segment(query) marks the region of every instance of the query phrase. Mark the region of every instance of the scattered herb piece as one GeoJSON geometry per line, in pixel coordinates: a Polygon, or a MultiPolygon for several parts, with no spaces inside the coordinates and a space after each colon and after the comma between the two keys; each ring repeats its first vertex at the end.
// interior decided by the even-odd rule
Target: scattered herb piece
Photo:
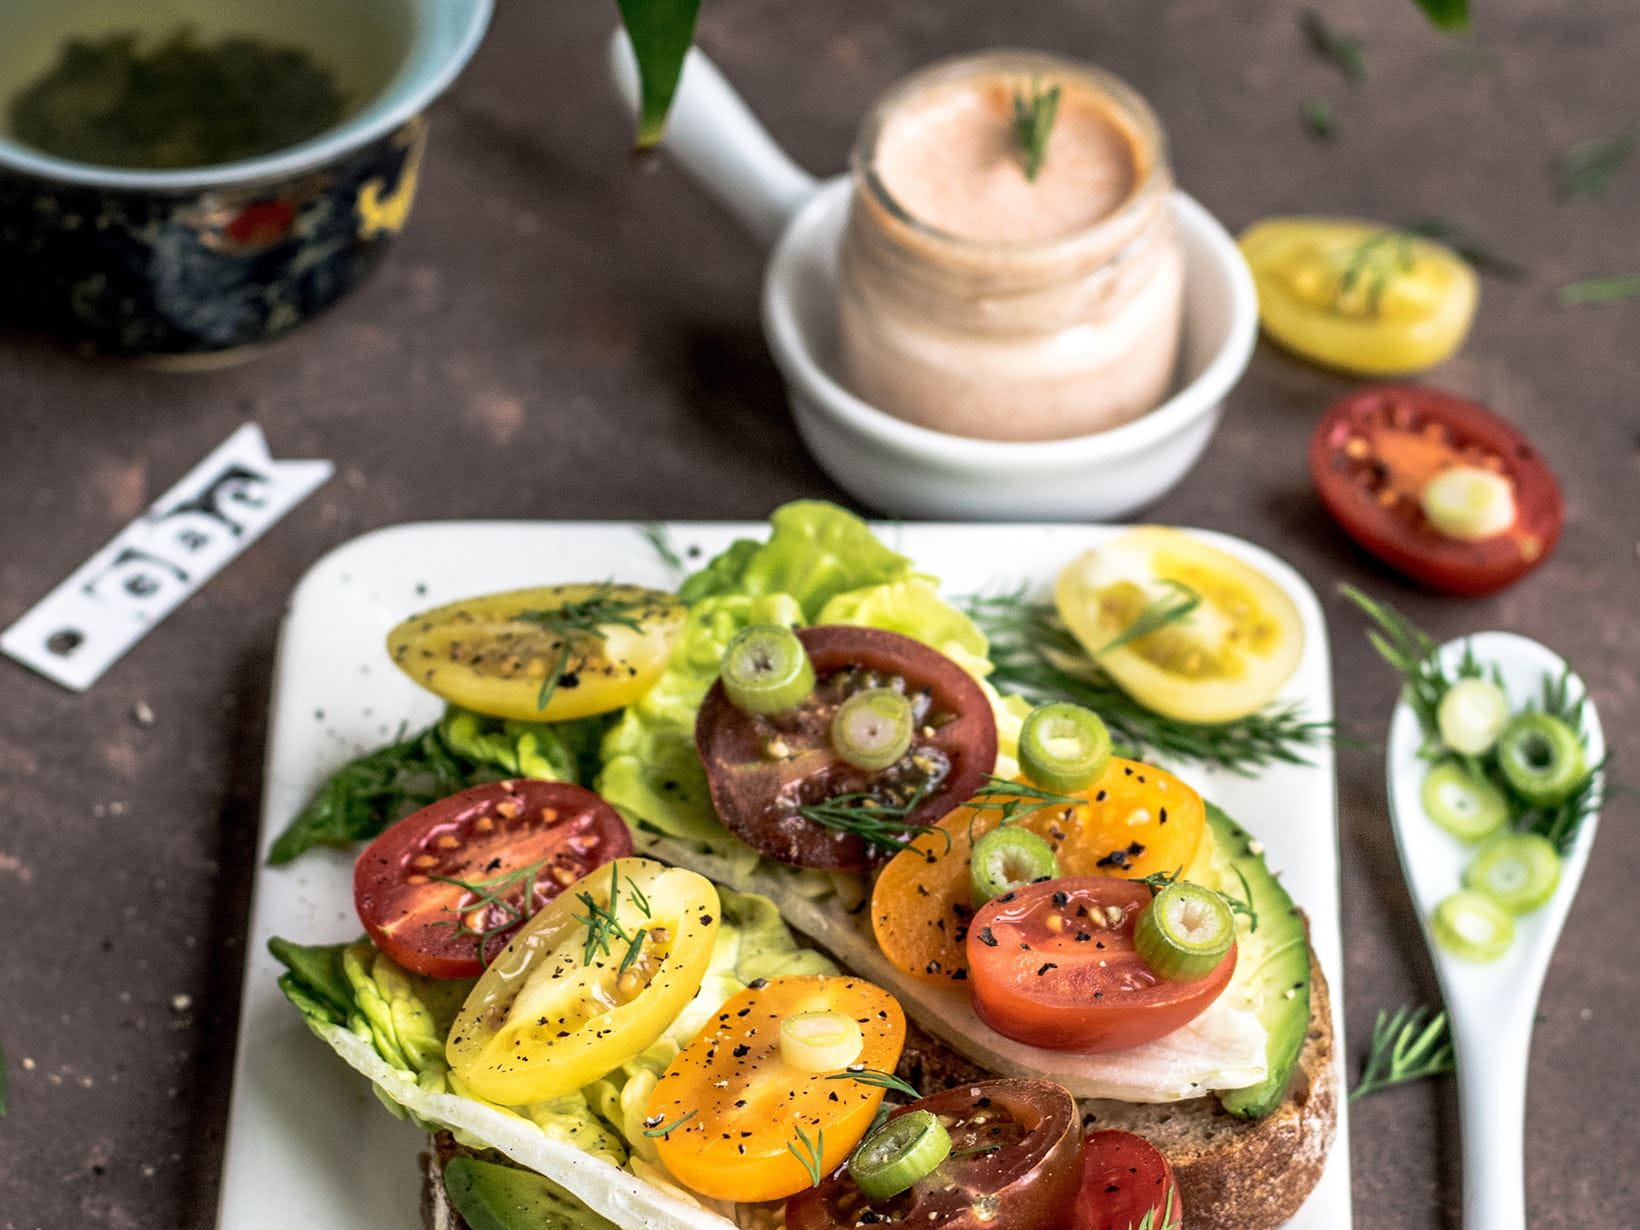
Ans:
{"type": "Polygon", "coordinates": [[[999,825],[1007,826],[1022,816],[1052,806],[1075,807],[1088,802],[1084,797],[1047,790],[1025,782],[1011,780],[991,775],[964,805],[977,813],[991,811],[999,812],[999,825]]]}
{"type": "Polygon", "coordinates": [[[1564,285],[1556,293],[1561,306],[1576,306],[1613,303],[1640,297],[1640,273],[1592,277],[1564,285]]]}
{"type": "Polygon", "coordinates": [[[894,1074],[867,1068],[856,1070],[848,1070],[828,1075],[825,1080],[852,1080],[864,1084],[903,1094],[914,1100],[919,1100],[923,1095],[914,1087],[894,1074]]]}
{"type": "Polygon", "coordinates": [[[1350,1092],[1348,1100],[1353,1101],[1399,1084],[1428,1077],[1450,1074],[1455,1071],[1455,1061],[1445,1011],[1435,1012],[1428,1008],[1403,1006],[1391,1015],[1382,1010],[1378,1013],[1360,1083],[1350,1092]]]}
{"type": "Polygon", "coordinates": [[[1235,873],[1242,887],[1243,897],[1239,899],[1227,893],[1219,893],[1233,913],[1248,918],[1250,926],[1250,932],[1257,933],[1260,918],[1252,902],[1252,894],[1248,880],[1239,865],[1232,864],[1232,869],[1235,873]]]}
{"type": "Polygon", "coordinates": [[[1444,244],[1452,249],[1478,272],[1512,280],[1523,278],[1527,272],[1524,267],[1496,254],[1470,232],[1452,220],[1433,215],[1414,218],[1403,226],[1404,231],[1444,244]]]}
{"type": "Polygon", "coordinates": [[[1182,1209],[1178,1208],[1176,1187],[1169,1186],[1160,1224],[1155,1221],[1157,1211],[1153,1208],[1147,1211],[1139,1223],[1131,1230],[1183,1230],[1182,1209]]]}
{"type": "Polygon", "coordinates": [[[1061,87],[1056,84],[1044,90],[1040,80],[1032,80],[1029,95],[1017,86],[1013,94],[1013,131],[1020,150],[1025,176],[1030,181],[1035,182],[1044,161],[1048,142],[1056,119],[1061,96],[1061,87]]]}
{"type": "Polygon", "coordinates": [[[1360,37],[1343,33],[1333,28],[1317,9],[1307,8],[1301,12],[1299,19],[1300,26],[1316,54],[1331,61],[1349,82],[1358,84],[1366,80],[1367,74],[1363,52],[1364,44],[1360,37]]]}
{"type": "Polygon", "coordinates": [[[1415,263],[1415,255],[1412,243],[1414,237],[1402,230],[1388,229],[1369,236],[1351,252],[1341,275],[1334,298],[1334,306],[1343,309],[1345,300],[1362,287],[1368,313],[1376,318],[1380,313],[1384,294],[1397,279],[1413,270],[1415,263]]]}
{"type": "MultiPolygon", "coordinates": [[[[588,912],[584,915],[573,915],[574,920],[583,924],[587,929],[583,950],[583,966],[590,965],[597,955],[612,956],[612,941],[617,940],[626,942],[629,946],[627,957],[635,957],[636,947],[641,941],[626,932],[617,915],[619,895],[619,872],[617,866],[611,864],[611,884],[607,904],[602,904],[589,892],[578,893],[577,898],[588,912]]],[[[629,961],[621,965],[621,972],[625,972],[629,961]]]]}
{"type": "Polygon", "coordinates": [[[909,816],[931,792],[931,784],[924,782],[903,802],[895,803],[868,792],[849,793],[796,808],[794,814],[834,831],[851,834],[881,849],[898,850],[911,838],[925,832],[941,832],[949,846],[949,836],[930,825],[909,822],[909,816]]]}
{"type": "Polygon", "coordinates": [[[1628,161],[1635,149],[1637,134],[1634,128],[1613,137],[1584,139],[1570,147],[1560,156],[1557,164],[1559,192],[1563,197],[1598,196],[1606,192],[1616,174],[1628,161]]]}
{"type": "Polygon", "coordinates": [[[1184,868],[1180,867],[1171,872],[1153,872],[1146,876],[1134,878],[1133,882],[1143,884],[1150,888],[1154,896],[1164,888],[1178,881],[1184,868]]]}
{"type": "Polygon", "coordinates": [[[640,928],[631,940],[627,951],[617,971],[618,975],[625,974],[636,960],[641,951],[644,942],[648,934],[648,928],[640,928]]]}
{"type": "Polygon", "coordinates": [[[536,703],[538,711],[546,708],[570,667],[571,655],[590,640],[601,641],[607,639],[607,628],[617,625],[639,633],[643,630],[634,613],[642,610],[645,604],[641,599],[613,599],[614,581],[608,580],[599,585],[587,598],[554,609],[522,612],[515,618],[539,625],[560,640],[557,656],[545,675],[536,703]]]}
{"type": "Polygon", "coordinates": [[[485,880],[472,882],[441,875],[429,875],[429,880],[461,888],[475,899],[466,904],[450,908],[455,917],[450,923],[458,934],[474,938],[480,963],[487,966],[490,941],[529,920],[536,911],[536,883],[540,874],[551,860],[550,856],[528,866],[485,880]],[[478,910],[486,911],[494,921],[487,927],[475,929],[466,921],[469,915],[478,910]],[[524,888],[517,904],[508,899],[510,892],[521,884],[524,888]]]}
{"type": "Polygon", "coordinates": [[[811,1140],[800,1123],[796,1127],[796,1138],[788,1143],[787,1148],[801,1163],[809,1175],[813,1187],[819,1187],[824,1178],[823,1162],[824,1140],[823,1130],[818,1130],[811,1140]]]}
{"type": "Polygon", "coordinates": [[[1149,601],[1127,627],[1093,655],[1096,659],[1136,641],[1185,618],[1201,605],[1202,597],[1198,592],[1183,582],[1164,578],[1161,583],[1168,592],[1149,601]]]}
{"type": "Polygon", "coordinates": [[[1247,777],[1271,763],[1308,763],[1302,751],[1337,737],[1334,723],[1305,721],[1300,705],[1275,706],[1226,724],[1194,724],[1158,714],[1133,699],[1103,672],[1059,620],[1050,603],[1031,601],[1023,588],[1011,594],[968,597],[961,605],[989,639],[994,670],[988,679],[1002,691],[1017,694],[1034,703],[1069,701],[1096,711],[1128,754],[1142,757],[1151,752],[1175,759],[1213,765],[1247,777]]]}
{"type": "Polygon", "coordinates": [[[1301,116],[1308,131],[1318,139],[1329,140],[1336,135],[1337,121],[1337,113],[1331,102],[1327,98],[1320,96],[1312,96],[1304,100],[1301,106],[1301,116]]]}
{"type": "Polygon", "coordinates": [[[699,1110],[692,1110],[669,1123],[659,1123],[652,1127],[647,1127],[644,1132],[645,1137],[652,1138],[667,1138],[670,1133],[678,1129],[697,1116],[699,1110]]]}
{"type": "Polygon", "coordinates": [[[663,562],[675,572],[681,575],[688,571],[688,567],[672,541],[669,529],[661,522],[648,522],[639,527],[640,534],[663,562]]]}
{"type": "Polygon", "coordinates": [[[1467,31],[1470,26],[1470,17],[1468,9],[1468,0],[1415,0],[1418,5],[1433,26],[1442,31],[1450,33],[1467,31]]]}

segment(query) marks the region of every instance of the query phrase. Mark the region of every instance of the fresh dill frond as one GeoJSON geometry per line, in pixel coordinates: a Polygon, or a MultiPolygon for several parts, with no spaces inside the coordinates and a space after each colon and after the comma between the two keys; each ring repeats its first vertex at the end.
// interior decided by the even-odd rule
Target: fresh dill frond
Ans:
{"type": "Polygon", "coordinates": [[[1019,148],[1026,179],[1033,182],[1037,179],[1044,161],[1048,142],[1056,120],[1062,92],[1057,84],[1044,89],[1040,80],[1032,80],[1028,93],[1016,86],[1012,98],[1014,135],[1019,148]]]}
{"type": "Polygon", "coordinates": [[[916,1088],[894,1074],[869,1068],[862,1068],[858,1070],[851,1069],[828,1075],[825,1080],[850,1080],[871,1086],[902,1094],[918,1101],[923,1096],[916,1088]]]}
{"type": "Polygon", "coordinates": [[[689,570],[682,556],[673,543],[669,530],[662,522],[647,522],[638,527],[638,531],[662,562],[681,577],[689,570]]]}
{"type": "Polygon", "coordinates": [[[813,1187],[819,1187],[824,1179],[823,1159],[824,1149],[824,1130],[818,1130],[812,1140],[808,1135],[800,1123],[796,1127],[796,1138],[787,1144],[787,1148],[800,1162],[809,1176],[813,1187]]]}
{"type": "Polygon", "coordinates": [[[570,666],[572,656],[578,651],[584,652],[589,642],[601,642],[607,639],[607,628],[619,626],[640,633],[643,627],[635,616],[647,605],[643,598],[618,599],[613,597],[615,586],[613,580],[606,580],[585,598],[556,608],[521,612],[516,618],[539,625],[558,639],[558,653],[546,673],[536,701],[537,710],[545,710],[570,666]]]}
{"type": "Polygon", "coordinates": [[[1391,1014],[1381,1010],[1377,1017],[1361,1079],[1349,1095],[1350,1102],[1408,1081],[1453,1073],[1455,1060],[1446,1014],[1423,1007],[1403,1006],[1391,1014]]]}
{"type": "Polygon", "coordinates": [[[885,850],[899,850],[910,838],[923,833],[940,832],[949,847],[949,835],[931,825],[912,822],[909,817],[932,792],[931,784],[925,782],[902,802],[892,802],[877,794],[866,792],[849,793],[794,808],[794,814],[831,830],[859,837],[869,844],[885,850]]]}
{"type": "Polygon", "coordinates": [[[1202,595],[1185,583],[1171,579],[1163,579],[1161,583],[1167,592],[1148,601],[1126,628],[1092,655],[1096,659],[1145,637],[1187,617],[1202,604],[1202,595]]]}
{"type": "Polygon", "coordinates": [[[1047,790],[1029,783],[989,775],[986,781],[965,803],[966,807],[976,812],[997,812],[1000,827],[1012,824],[1024,815],[1034,813],[1048,807],[1075,807],[1088,803],[1085,797],[1047,790]]]}
{"type": "Polygon", "coordinates": [[[690,1111],[668,1123],[657,1118],[653,1124],[645,1120],[646,1125],[643,1135],[649,1138],[667,1138],[672,1132],[677,1130],[696,1117],[700,1113],[697,1109],[690,1111]]]}
{"type": "Polygon", "coordinates": [[[1023,587],[1011,593],[969,596],[960,603],[988,639],[994,669],[988,680],[999,689],[1038,704],[1066,701],[1094,710],[1105,722],[1123,754],[1142,758],[1152,753],[1173,760],[1209,764],[1248,777],[1272,763],[1307,764],[1305,750],[1337,738],[1335,724],[1305,719],[1301,704],[1273,706],[1232,722],[1209,724],[1191,723],[1156,713],[1130,696],[1101,669],[1059,619],[1050,603],[1032,601],[1023,587]]]}
{"type": "Polygon", "coordinates": [[[473,938],[481,965],[488,965],[488,948],[491,941],[529,920],[538,907],[536,892],[538,877],[552,860],[552,855],[527,866],[484,880],[470,881],[431,873],[429,880],[461,888],[473,899],[450,909],[456,916],[450,923],[458,935],[473,938]],[[487,926],[475,928],[467,921],[474,912],[483,912],[489,921],[487,926]],[[519,901],[511,901],[512,891],[522,885],[519,901]]]}
{"type": "Polygon", "coordinates": [[[1334,297],[1334,307],[1343,310],[1350,296],[1360,288],[1367,313],[1375,318],[1381,313],[1383,298],[1395,281],[1412,271],[1416,262],[1413,242],[1416,237],[1400,229],[1386,229],[1367,237],[1348,254],[1334,297]]]}

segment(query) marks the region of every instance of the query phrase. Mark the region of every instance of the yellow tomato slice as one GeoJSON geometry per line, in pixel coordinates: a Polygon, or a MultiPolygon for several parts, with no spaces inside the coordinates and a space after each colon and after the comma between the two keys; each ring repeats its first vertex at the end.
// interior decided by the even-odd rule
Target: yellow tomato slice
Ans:
{"type": "Polygon", "coordinates": [[[477,1096],[510,1106],[544,1101],[586,1086],[649,1047],[671,1026],[701,985],[711,959],[719,925],[719,897],[711,882],[698,874],[640,858],[622,858],[595,870],[550,901],[519,931],[478,980],[451,1029],[445,1052],[454,1072],[477,1096]]]}
{"type": "Polygon", "coordinates": [[[849,1016],[860,1025],[864,1045],[857,1062],[872,1070],[893,1072],[904,1044],[905,1020],[897,1000],[876,985],[848,977],[792,976],[772,979],[729,1000],[690,1046],[671,1062],[648,1103],[661,1162],[676,1179],[703,1196],[742,1203],[780,1199],[810,1187],[814,1179],[803,1158],[814,1161],[823,1176],[838,1168],[868,1130],[885,1091],[877,1086],[793,1067],[781,1057],[780,1022],[801,1013],[831,1011],[849,1016]]]}
{"type": "Polygon", "coordinates": [[[529,721],[561,721],[620,709],[644,695],[663,671],[685,621],[685,608],[674,595],[638,587],[605,583],[551,586],[480,596],[429,610],[402,622],[388,634],[390,658],[417,683],[458,706],[496,717],[529,721]]]}
{"type": "MultiPolygon", "coordinates": [[[[1102,776],[1087,788],[1079,805],[1042,807],[1011,822],[1042,837],[1054,851],[1062,876],[1102,875],[1138,879],[1156,872],[1174,874],[1194,865],[1205,834],[1205,807],[1197,792],[1164,769],[1113,756],[1102,776]]],[[[886,864],[874,887],[870,915],[880,949],[895,966],[908,975],[931,983],[966,980],[966,931],[974,910],[969,866],[974,842],[999,825],[1001,810],[962,807],[942,818],[935,833],[922,834],[886,864]]]]}
{"type": "Polygon", "coordinates": [[[1141,526],[1072,561],[1059,576],[1056,604],[1064,623],[1099,664],[1131,696],[1154,711],[1189,722],[1222,723],[1253,713],[1273,700],[1296,670],[1304,643],[1300,614],[1289,595],[1266,575],[1233,556],[1178,530],[1141,526]],[[1110,647],[1147,609],[1177,598],[1185,586],[1202,600],[1190,613],[1126,644],[1110,647]]]}
{"type": "Polygon", "coordinates": [[[1262,325],[1272,338],[1305,358],[1347,371],[1370,375],[1418,372],[1450,357],[1464,341],[1478,300],[1478,281],[1472,268],[1448,247],[1437,242],[1367,222],[1295,217],[1268,219],[1249,228],[1238,242],[1256,281],[1262,325]]]}

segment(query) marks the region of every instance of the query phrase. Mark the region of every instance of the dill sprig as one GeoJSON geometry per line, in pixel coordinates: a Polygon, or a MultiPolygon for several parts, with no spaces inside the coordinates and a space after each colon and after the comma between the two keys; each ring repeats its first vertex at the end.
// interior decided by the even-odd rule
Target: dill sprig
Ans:
{"type": "Polygon", "coordinates": [[[1376,318],[1380,314],[1383,298],[1391,285],[1403,275],[1411,272],[1415,265],[1414,236],[1403,230],[1387,229],[1367,237],[1350,252],[1340,276],[1333,304],[1336,309],[1344,309],[1346,300],[1360,287],[1368,314],[1376,318]]]}
{"type": "Polygon", "coordinates": [[[849,1080],[903,1094],[914,1100],[919,1100],[923,1096],[916,1088],[894,1074],[869,1068],[851,1069],[827,1075],[826,1080],[849,1080]]]}
{"type": "Polygon", "coordinates": [[[578,650],[583,650],[588,641],[607,640],[607,628],[617,626],[641,633],[642,627],[633,614],[643,609],[645,602],[641,599],[617,599],[612,596],[615,588],[613,580],[606,580],[584,599],[551,609],[522,612],[515,618],[539,625],[559,640],[557,656],[546,674],[536,700],[537,710],[544,710],[550,702],[569,667],[572,655],[578,650]]]}
{"type": "Polygon", "coordinates": [[[537,909],[536,890],[538,877],[552,860],[552,855],[529,865],[485,880],[469,881],[442,875],[428,875],[431,881],[452,885],[469,893],[474,900],[450,908],[456,916],[451,922],[457,933],[475,939],[480,964],[488,965],[488,949],[491,941],[529,920],[537,909]],[[473,928],[466,919],[476,911],[483,911],[492,921],[484,928],[473,928]],[[519,902],[510,900],[512,890],[523,885],[519,902]]]}
{"type": "Polygon", "coordinates": [[[912,838],[923,833],[940,832],[949,847],[949,835],[932,825],[910,822],[909,817],[932,791],[932,784],[924,782],[903,802],[891,802],[880,795],[868,792],[857,792],[840,795],[796,808],[793,814],[832,830],[857,836],[869,844],[885,850],[899,850],[912,838]]]}
{"type": "Polygon", "coordinates": [[[1086,804],[1087,798],[1047,790],[1025,782],[988,775],[986,782],[965,802],[965,806],[976,812],[997,812],[999,825],[1007,826],[1024,816],[1049,807],[1074,807],[1086,804]]]}
{"type": "Polygon", "coordinates": [[[819,1187],[824,1179],[823,1159],[824,1147],[824,1130],[817,1130],[815,1136],[811,1139],[800,1123],[795,1129],[797,1137],[786,1145],[788,1149],[804,1167],[810,1178],[812,1187],[819,1187]]]}
{"type": "Polygon", "coordinates": [[[700,1111],[697,1109],[689,1111],[678,1118],[668,1123],[663,1121],[660,1117],[655,1117],[653,1123],[646,1119],[645,1124],[644,1136],[650,1138],[666,1138],[698,1115],[700,1111]]]}
{"type": "Polygon", "coordinates": [[[1182,1209],[1178,1207],[1177,1188],[1170,1185],[1168,1188],[1160,1222],[1156,1222],[1156,1209],[1147,1210],[1144,1216],[1131,1230],[1183,1230],[1182,1209]]]}
{"type": "Polygon", "coordinates": [[[1299,24],[1313,51],[1334,64],[1348,81],[1356,85],[1367,78],[1363,40],[1358,36],[1346,34],[1333,28],[1318,10],[1308,7],[1300,13],[1299,24]]]}
{"type": "Polygon", "coordinates": [[[1557,162],[1558,187],[1562,197],[1599,196],[1606,192],[1618,171],[1628,162],[1636,146],[1637,130],[1632,128],[1615,136],[1583,140],[1566,149],[1557,162]]]}
{"type": "Polygon", "coordinates": [[[1381,1010],[1377,1016],[1367,1058],[1360,1081],[1349,1095],[1350,1102],[1408,1081],[1453,1073],[1455,1061],[1446,1014],[1423,1007],[1403,1006],[1391,1014],[1381,1010]]]}
{"type": "Polygon", "coordinates": [[[1095,659],[1121,648],[1189,616],[1202,603],[1202,597],[1196,590],[1182,582],[1164,578],[1161,582],[1167,592],[1148,601],[1126,628],[1092,655],[1095,659]]]}
{"type": "Polygon", "coordinates": [[[990,640],[990,655],[995,668],[988,680],[1002,691],[1015,693],[1037,704],[1065,700],[1092,709],[1101,716],[1124,751],[1140,757],[1152,752],[1171,759],[1209,764],[1247,777],[1273,762],[1308,764],[1304,750],[1337,737],[1333,723],[1305,720],[1301,705],[1273,706],[1232,722],[1209,724],[1191,723],[1156,713],[1131,697],[1103,672],[1059,620],[1050,603],[1031,601],[1023,588],[1010,594],[968,597],[962,606],[990,640]]]}
{"type": "Polygon", "coordinates": [[[1317,95],[1305,98],[1301,104],[1300,115],[1308,131],[1318,139],[1329,140],[1336,135],[1338,120],[1337,112],[1331,101],[1324,96],[1317,95]]]}
{"type": "MultiPolygon", "coordinates": [[[[1253,898],[1248,880],[1240,867],[1232,863],[1231,868],[1242,885],[1243,897],[1239,899],[1229,893],[1218,891],[1217,895],[1221,897],[1234,915],[1240,915],[1249,919],[1249,930],[1256,933],[1259,921],[1258,913],[1252,903],[1253,898]]],[[[1143,884],[1150,888],[1153,895],[1159,894],[1161,890],[1179,881],[1183,870],[1182,866],[1171,872],[1154,872],[1142,877],[1133,877],[1131,882],[1143,884]]]]}
{"type": "Polygon", "coordinates": [[[686,563],[672,541],[669,529],[661,522],[647,522],[638,527],[638,531],[662,562],[680,576],[688,571],[686,563]]]}
{"type": "Polygon", "coordinates": [[[1020,150],[1024,173],[1029,181],[1035,182],[1044,161],[1048,142],[1056,120],[1061,96],[1061,87],[1057,84],[1044,89],[1040,80],[1032,80],[1028,94],[1016,86],[1012,99],[1014,135],[1020,150]]]}
{"type": "MultiPolygon", "coordinates": [[[[612,863],[610,887],[607,904],[601,903],[589,892],[579,892],[577,896],[587,913],[571,916],[586,927],[587,933],[583,945],[583,965],[590,965],[597,955],[612,956],[614,941],[626,942],[629,947],[618,972],[624,973],[634,961],[648,929],[641,929],[636,936],[627,932],[618,917],[620,881],[618,868],[612,863]]],[[[629,897],[644,916],[649,917],[647,902],[639,894],[629,897]]]]}

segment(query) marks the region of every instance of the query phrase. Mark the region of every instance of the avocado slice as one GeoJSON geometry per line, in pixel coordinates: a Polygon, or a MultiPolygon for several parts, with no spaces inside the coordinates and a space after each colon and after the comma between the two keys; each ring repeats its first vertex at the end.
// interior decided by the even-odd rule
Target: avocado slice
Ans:
{"type": "Polygon", "coordinates": [[[536,1172],[465,1156],[452,1158],[444,1169],[444,1184],[451,1204],[473,1230],[620,1230],[614,1223],[591,1211],[562,1188],[536,1172]]]}
{"type": "Polygon", "coordinates": [[[1220,1093],[1221,1103],[1230,1114],[1257,1121],[1275,1111],[1284,1100],[1308,1032],[1310,1017],[1310,957],[1306,923],[1292,899],[1266,865],[1253,837],[1210,802],[1206,809],[1211,832],[1220,853],[1244,879],[1258,927],[1238,939],[1238,960],[1252,970],[1249,985],[1259,1004],[1258,1015],[1267,1032],[1268,1076],[1259,1084],[1220,1093]]]}

